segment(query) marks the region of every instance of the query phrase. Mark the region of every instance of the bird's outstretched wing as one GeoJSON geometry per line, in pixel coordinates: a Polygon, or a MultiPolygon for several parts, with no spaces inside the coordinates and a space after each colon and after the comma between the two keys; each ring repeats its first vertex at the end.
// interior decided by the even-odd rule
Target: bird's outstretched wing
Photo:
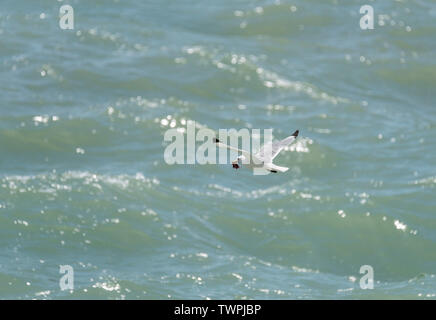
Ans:
{"type": "Polygon", "coordinates": [[[231,150],[232,150],[243,155],[249,159],[251,158],[252,154],[249,152],[241,149],[235,148],[233,147],[223,143],[219,140],[215,138],[214,137],[213,141],[217,146],[221,148],[225,148],[231,150]]]}
{"type": "Polygon", "coordinates": [[[297,137],[298,137],[299,131],[300,130],[297,130],[290,136],[284,139],[279,141],[275,141],[271,143],[268,143],[262,146],[262,148],[253,156],[255,156],[260,159],[263,159],[264,163],[269,163],[279,154],[282,149],[294,142],[297,137]]]}

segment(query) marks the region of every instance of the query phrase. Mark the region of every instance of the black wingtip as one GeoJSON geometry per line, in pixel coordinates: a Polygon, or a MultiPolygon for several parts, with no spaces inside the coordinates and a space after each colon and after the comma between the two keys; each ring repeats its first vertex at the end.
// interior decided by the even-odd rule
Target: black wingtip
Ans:
{"type": "Polygon", "coordinates": [[[217,138],[213,138],[213,142],[215,143],[219,143],[220,142],[217,138]]]}
{"type": "Polygon", "coordinates": [[[292,136],[297,137],[298,137],[299,133],[299,130],[296,130],[292,135],[292,136]]]}

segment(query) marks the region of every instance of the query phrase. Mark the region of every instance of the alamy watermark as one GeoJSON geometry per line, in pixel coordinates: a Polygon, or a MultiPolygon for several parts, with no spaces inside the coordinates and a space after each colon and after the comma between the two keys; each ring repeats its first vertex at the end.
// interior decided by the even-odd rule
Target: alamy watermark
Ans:
{"type": "Polygon", "coordinates": [[[59,273],[64,275],[60,278],[59,283],[60,288],[62,291],[67,290],[74,290],[74,270],[72,266],[68,265],[60,265],[59,273]]]}
{"type": "Polygon", "coordinates": [[[168,165],[181,164],[227,164],[232,163],[233,168],[238,169],[240,165],[244,165],[252,169],[255,175],[264,175],[274,171],[274,168],[265,167],[265,163],[271,163],[267,159],[273,159],[274,148],[273,141],[273,129],[251,129],[243,128],[238,130],[234,129],[218,129],[218,138],[216,132],[207,128],[197,128],[195,121],[188,121],[185,128],[172,128],[167,130],[164,134],[164,141],[169,142],[164,151],[164,160],[168,165]],[[264,147],[261,147],[261,139],[262,135],[264,147]],[[261,153],[261,158],[259,155],[259,150],[261,153]]]}
{"type": "Polygon", "coordinates": [[[63,30],[73,30],[74,28],[74,10],[72,6],[68,5],[62,5],[59,10],[59,27],[63,30]]]}
{"type": "Polygon", "coordinates": [[[360,268],[359,273],[364,274],[360,279],[360,283],[359,281],[360,288],[364,290],[369,289],[374,289],[374,271],[372,266],[368,265],[362,265],[360,268]]]}
{"type": "Polygon", "coordinates": [[[364,14],[361,18],[359,22],[360,27],[362,30],[366,30],[370,29],[370,30],[374,29],[374,10],[372,6],[370,5],[364,5],[359,9],[360,14],[364,14]]]}

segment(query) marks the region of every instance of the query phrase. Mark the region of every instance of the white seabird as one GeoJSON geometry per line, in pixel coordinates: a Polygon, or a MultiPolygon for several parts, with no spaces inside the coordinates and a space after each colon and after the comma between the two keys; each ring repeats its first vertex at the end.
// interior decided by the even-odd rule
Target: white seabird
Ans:
{"type": "Polygon", "coordinates": [[[218,147],[225,148],[235,151],[241,154],[235,161],[232,161],[232,165],[234,169],[239,169],[242,164],[250,168],[261,168],[273,173],[282,172],[286,172],[289,168],[276,165],[272,163],[273,159],[279,154],[282,149],[291,144],[295,141],[299,134],[299,130],[296,130],[292,135],[282,140],[273,142],[267,143],[262,146],[259,151],[254,154],[247,151],[232,147],[219,141],[218,139],[214,138],[214,142],[216,143],[218,147]]]}

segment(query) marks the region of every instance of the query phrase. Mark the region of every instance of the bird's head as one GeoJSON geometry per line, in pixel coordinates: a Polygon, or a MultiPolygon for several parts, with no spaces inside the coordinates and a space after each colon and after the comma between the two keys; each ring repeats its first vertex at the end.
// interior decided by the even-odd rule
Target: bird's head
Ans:
{"type": "Polygon", "coordinates": [[[239,156],[238,156],[236,160],[232,162],[232,167],[236,169],[237,169],[242,165],[242,161],[246,160],[245,159],[245,156],[241,155],[239,156]]]}

